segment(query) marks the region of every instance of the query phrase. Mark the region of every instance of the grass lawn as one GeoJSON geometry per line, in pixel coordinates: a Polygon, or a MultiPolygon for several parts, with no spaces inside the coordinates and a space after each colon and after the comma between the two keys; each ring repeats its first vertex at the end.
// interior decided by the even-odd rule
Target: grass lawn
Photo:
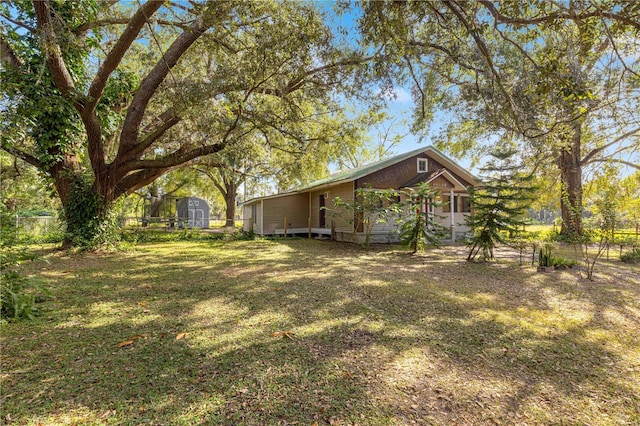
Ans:
{"type": "Polygon", "coordinates": [[[45,314],[36,321],[2,324],[2,382],[0,408],[2,422],[14,424],[84,424],[361,425],[430,424],[613,425],[640,424],[640,267],[604,260],[596,270],[596,282],[583,281],[574,270],[541,274],[509,257],[492,264],[466,263],[461,248],[449,247],[414,256],[390,246],[364,251],[356,246],[324,241],[266,241],[145,243],[128,252],[74,255],[51,252],[33,265],[33,273],[46,279],[54,297],[42,304],[45,314]]]}

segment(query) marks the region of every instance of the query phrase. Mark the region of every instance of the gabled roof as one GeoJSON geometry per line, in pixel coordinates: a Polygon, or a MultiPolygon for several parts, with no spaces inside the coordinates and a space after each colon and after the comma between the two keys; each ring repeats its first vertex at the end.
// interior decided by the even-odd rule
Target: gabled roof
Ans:
{"type": "Polygon", "coordinates": [[[311,182],[309,185],[297,189],[294,191],[305,191],[320,186],[346,181],[353,181],[390,166],[412,157],[425,151],[427,147],[424,147],[419,149],[382,160],[353,169],[332,174],[328,177],[311,182]]]}
{"type": "Polygon", "coordinates": [[[455,190],[466,190],[465,186],[457,179],[446,169],[442,167],[442,169],[435,170],[430,173],[424,174],[426,173],[420,174],[415,177],[401,186],[401,188],[409,188],[415,186],[420,183],[425,182],[429,183],[441,176],[443,177],[453,185],[455,190]]]}
{"type": "MultiPolygon", "coordinates": [[[[449,158],[439,150],[430,145],[424,147],[357,168],[341,172],[335,173],[325,178],[314,181],[307,185],[290,191],[263,197],[258,197],[247,201],[243,204],[247,204],[259,200],[272,198],[304,192],[328,186],[354,181],[377,171],[401,162],[412,157],[422,153],[432,153],[436,159],[445,166],[472,183],[476,183],[477,178],[449,158]]],[[[451,177],[451,173],[446,173],[451,177]]]]}
{"type": "Polygon", "coordinates": [[[409,188],[415,186],[420,183],[425,182],[430,182],[440,176],[445,169],[439,169],[426,173],[420,173],[410,180],[401,185],[400,184],[400,188],[409,188]]]}

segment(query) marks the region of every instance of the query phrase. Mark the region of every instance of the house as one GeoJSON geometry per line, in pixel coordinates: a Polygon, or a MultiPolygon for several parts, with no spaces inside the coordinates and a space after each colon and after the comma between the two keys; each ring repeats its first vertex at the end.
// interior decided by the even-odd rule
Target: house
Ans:
{"type": "MultiPolygon", "coordinates": [[[[413,187],[423,182],[429,182],[433,188],[438,189],[442,204],[436,208],[433,204],[426,206],[439,223],[446,227],[452,240],[463,238],[469,230],[465,223],[465,216],[471,213],[468,188],[479,184],[474,176],[435,148],[428,146],[355,169],[334,174],[326,178],[315,181],[308,186],[287,192],[248,200],[243,206],[243,227],[245,231],[252,231],[260,235],[327,235],[341,241],[361,242],[363,235],[351,219],[342,214],[338,214],[332,201],[337,197],[343,200],[353,200],[358,188],[393,189],[399,190],[413,187]]],[[[391,242],[399,240],[394,223],[376,224],[371,234],[371,242],[391,242]]]]}

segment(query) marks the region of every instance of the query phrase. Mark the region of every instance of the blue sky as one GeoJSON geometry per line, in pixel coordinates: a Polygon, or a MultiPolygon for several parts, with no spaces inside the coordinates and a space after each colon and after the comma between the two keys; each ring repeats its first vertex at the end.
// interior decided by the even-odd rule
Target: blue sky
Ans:
{"type": "MultiPolygon", "coordinates": [[[[400,144],[393,147],[392,154],[399,154],[417,149],[431,144],[430,137],[438,131],[443,121],[448,121],[446,115],[436,112],[429,132],[429,136],[421,138],[411,133],[412,115],[415,104],[411,94],[411,86],[399,86],[394,88],[394,97],[388,100],[386,111],[391,118],[386,122],[382,123],[381,127],[390,127],[391,133],[405,135],[400,144]]],[[[357,28],[357,20],[361,15],[361,10],[355,6],[349,12],[339,16],[334,12],[335,1],[316,0],[311,2],[327,15],[327,24],[334,29],[334,34],[339,41],[355,47],[359,47],[359,38],[357,28]],[[342,35],[339,29],[346,30],[347,35],[342,35]]],[[[462,166],[471,169],[471,159],[454,159],[462,166]]],[[[377,139],[377,129],[372,129],[369,133],[373,142],[377,139]]],[[[471,170],[475,173],[478,170],[471,170]]]]}

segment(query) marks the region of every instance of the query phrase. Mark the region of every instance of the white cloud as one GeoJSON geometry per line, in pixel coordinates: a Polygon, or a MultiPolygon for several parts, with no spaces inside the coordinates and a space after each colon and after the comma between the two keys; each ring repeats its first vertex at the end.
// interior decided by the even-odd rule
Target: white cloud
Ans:
{"type": "Polygon", "coordinates": [[[404,88],[400,87],[401,88],[394,88],[393,90],[384,92],[380,91],[378,93],[382,95],[385,99],[393,103],[399,103],[403,104],[413,102],[412,98],[411,93],[404,88]]]}
{"type": "Polygon", "coordinates": [[[404,103],[411,102],[413,101],[411,93],[409,93],[406,89],[402,88],[394,89],[394,91],[393,92],[395,96],[395,102],[404,103]]]}

